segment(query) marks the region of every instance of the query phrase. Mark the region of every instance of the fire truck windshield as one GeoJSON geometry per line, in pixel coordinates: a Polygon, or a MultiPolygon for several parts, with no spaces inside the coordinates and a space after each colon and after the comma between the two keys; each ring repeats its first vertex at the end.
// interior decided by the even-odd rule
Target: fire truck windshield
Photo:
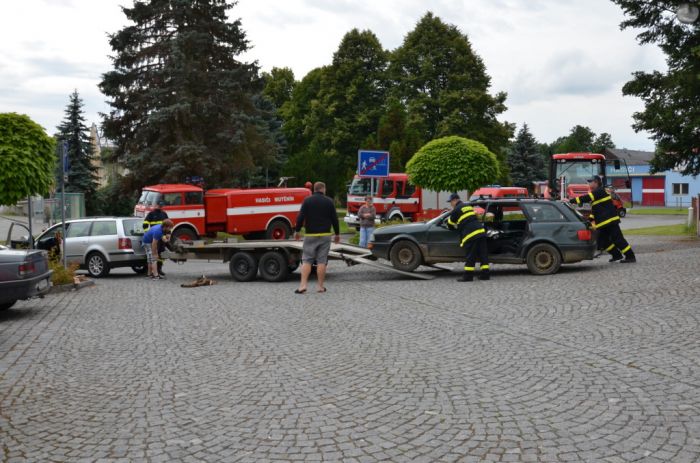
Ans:
{"type": "Polygon", "coordinates": [[[601,164],[595,160],[590,160],[580,161],[575,160],[571,161],[557,161],[556,178],[559,179],[563,176],[566,177],[567,184],[586,184],[588,179],[595,175],[602,175],[601,168],[601,164]]]}
{"type": "Polygon", "coordinates": [[[139,199],[138,204],[149,206],[155,206],[161,198],[161,194],[157,192],[145,190],[139,199]]]}
{"type": "Polygon", "coordinates": [[[367,178],[354,178],[348,190],[348,194],[353,195],[367,195],[371,194],[371,179],[367,178]]]}

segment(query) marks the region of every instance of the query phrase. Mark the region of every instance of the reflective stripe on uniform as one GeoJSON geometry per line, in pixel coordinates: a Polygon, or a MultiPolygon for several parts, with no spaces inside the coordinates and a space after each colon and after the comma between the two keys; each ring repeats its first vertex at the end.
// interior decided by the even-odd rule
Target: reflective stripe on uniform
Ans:
{"type": "Polygon", "coordinates": [[[333,234],[330,232],[326,232],[328,233],[316,233],[312,234],[308,233],[305,233],[305,236],[312,237],[319,237],[326,236],[330,236],[333,234]]]}
{"type": "Polygon", "coordinates": [[[621,220],[619,216],[615,216],[602,222],[596,224],[596,228],[600,228],[612,222],[621,220]]]}
{"type": "Polygon", "coordinates": [[[625,254],[629,251],[631,250],[631,245],[628,245],[628,246],[621,250],[621,253],[625,254]]]}
{"type": "Polygon", "coordinates": [[[479,229],[474,231],[465,236],[462,240],[460,244],[460,246],[462,246],[470,239],[475,236],[479,234],[485,233],[485,230],[482,228],[479,229]]]}
{"type": "Polygon", "coordinates": [[[590,198],[592,202],[593,200],[594,202],[595,198],[592,192],[589,192],[588,195],[590,198]]]}
{"type": "Polygon", "coordinates": [[[491,267],[487,264],[483,265],[481,265],[481,270],[489,270],[490,268],[491,267]]]}
{"type": "Polygon", "coordinates": [[[473,267],[465,266],[464,269],[466,271],[471,271],[471,272],[475,271],[475,267],[473,267]]]}
{"type": "Polygon", "coordinates": [[[459,224],[464,220],[469,217],[477,215],[473,212],[468,212],[459,217],[457,224],[459,224]]]}
{"type": "Polygon", "coordinates": [[[451,219],[451,217],[448,217],[447,223],[449,224],[447,225],[452,225],[452,226],[456,225],[451,219]]]}
{"type": "Polygon", "coordinates": [[[575,200],[577,204],[577,205],[581,205],[581,202],[580,197],[576,197],[575,200]]]}
{"type": "Polygon", "coordinates": [[[592,202],[591,205],[594,206],[603,202],[605,202],[611,200],[612,198],[609,194],[608,196],[592,202]]]}
{"type": "Polygon", "coordinates": [[[608,252],[612,251],[615,247],[615,246],[616,245],[612,244],[606,248],[605,251],[608,252]]]}

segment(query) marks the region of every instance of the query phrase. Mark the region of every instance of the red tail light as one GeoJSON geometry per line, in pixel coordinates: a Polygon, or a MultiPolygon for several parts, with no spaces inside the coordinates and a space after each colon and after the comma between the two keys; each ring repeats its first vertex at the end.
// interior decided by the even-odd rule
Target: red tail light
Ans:
{"type": "Polygon", "coordinates": [[[578,238],[581,241],[590,241],[592,238],[592,234],[591,230],[588,229],[584,230],[577,230],[578,238]]]}
{"type": "Polygon", "coordinates": [[[26,262],[19,265],[18,272],[20,276],[25,276],[31,274],[35,272],[35,268],[34,264],[29,262],[26,262]]]}
{"type": "Polygon", "coordinates": [[[128,238],[119,238],[118,241],[118,249],[123,250],[133,249],[132,246],[131,240],[128,238]]]}

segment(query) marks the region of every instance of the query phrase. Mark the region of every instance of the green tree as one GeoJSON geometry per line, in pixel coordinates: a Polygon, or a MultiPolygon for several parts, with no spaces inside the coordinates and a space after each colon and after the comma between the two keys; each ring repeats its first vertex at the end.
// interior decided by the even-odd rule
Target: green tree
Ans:
{"type": "Polygon", "coordinates": [[[407,105],[409,126],[422,132],[422,139],[426,141],[449,135],[459,135],[480,141],[499,156],[503,172],[507,172],[504,150],[513,134],[514,128],[511,124],[498,122],[497,116],[505,111],[506,94],[501,92],[494,95],[489,93],[491,82],[482,59],[475,53],[468,39],[456,26],[447,24],[431,13],[427,13],[406,36],[402,45],[392,53],[389,70],[393,85],[393,93],[407,105]]]}
{"type": "Polygon", "coordinates": [[[551,148],[553,153],[588,152],[592,152],[596,134],[588,127],[579,125],[575,125],[567,136],[561,137],[556,140],[552,143],[551,148]]]}
{"type": "Polygon", "coordinates": [[[534,181],[543,179],[542,175],[544,170],[543,162],[543,158],[539,150],[538,143],[528,128],[527,124],[523,124],[515,139],[509,148],[508,155],[508,161],[510,169],[510,175],[514,185],[531,189],[534,181]]]}
{"type": "Polygon", "coordinates": [[[372,32],[353,29],[344,36],[329,66],[311,71],[293,90],[291,99],[283,105],[284,130],[289,143],[290,165],[286,171],[307,177],[323,173],[323,179],[328,185],[330,194],[336,194],[343,190],[345,184],[355,171],[358,148],[376,147],[376,133],[386,96],[386,70],[388,55],[372,32]]]}
{"type": "Polygon", "coordinates": [[[612,139],[610,134],[604,132],[597,136],[593,142],[592,147],[592,152],[597,153],[603,153],[607,149],[614,149],[616,146],[612,139]]]}
{"type": "Polygon", "coordinates": [[[231,185],[237,180],[244,183],[261,161],[276,153],[275,135],[268,132],[270,127],[254,98],[263,90],[256,63],[244,63],[237,57],[250,48],[239,20],[229,21],[228,13],[234,5],[223,0],[152,0],[134,2],[133,7],[122,9],[130,24],[111,36],[113,70],[104,74],[100,87],[112,109],[104,118],[104,135],[116,142],[116,154],[125,161],[135,180],[131,184],[138,186],[162,181],[177,182],[190,175],[202,175],[210,185],[231,185]]]}
{"type": "Polygon", "coordinates": [[[473,191],[484,185],[493,183],[499,177],[499,164],[495,154],[489,151],[487,147],[480,142],[456,136],[450,136],[431,141],[422,147],[411,159],[407,164],[406,171],[411,182],[415,185],[435,191],[455,191],[466,190],[473,191]]]}
{"type": "Polygon", "coordinates": [[[685,175],[700,175],[700,143],[698,135],[700,124],[700,23],[685,25],[676,20],[674,12],[681,2],[674,0],[644,1],[639,0],[612,0],[622,8],[627,18],[621,25],[622,29],[631,28],[643,30],[637,37],[641,44],[657,44],[666,55],[667,71],[635,72],[633,79],[624,85],[622,94],[640,97],[645,102],[645,109],[634,114],[634,130],[649,132],[657,145],[656,154],[651,164],[654,171],[662,171],[681,166],[685,175]]]}
{"type": "Polygon", "coordinates": [[[0,113],[0,185],[0,205],[13,205],[18,201],[35,194],[46,194],[53,183],[54,179],[53,175],[56,163],[55,143],[52,137],[48,136],[40,125],[31,120],[28,116],[15,113],[0,113]]]}
{"type": "MultiPolygon", "coordinates": [[[[82,100],[76,90],[69,96],[69,102],[65,110],[64,120],[57,128],[58,132],[57,137],[60,143],[66,143],[69,168],[65,188],[67,192],[84,193],[86,211],[87,215],[94,215],[97,211],[96,193],[98,182],[97,168],[94,163],[95,159],[95,152],[89,136],[89,130],[85,122],[82,100]]],[[[57,174],[61,175],[60,165],[57,174]]]]}
{"type": "Polygon", "coordinates": [[[287,67],[279,68],[274,66],[269,73],[263,73],[262,78],[264,83],[263,94],[266,97],[274,104],[276,108],[281,108],[285,103],[291,99],[292,92],[296,83],[293,71],[287,67]]]}

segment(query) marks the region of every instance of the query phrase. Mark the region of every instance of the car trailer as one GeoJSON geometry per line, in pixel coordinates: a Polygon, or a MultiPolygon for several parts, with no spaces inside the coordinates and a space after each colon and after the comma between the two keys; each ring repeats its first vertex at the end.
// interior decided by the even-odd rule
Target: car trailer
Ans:
{"type": "MultiPolygon", "coordinates": [[[[261,241],[217,242],[206,244],[202,242],[179,242],[174,245],[174,250],[162,252],[164,257],[180,263],[189,260],[203,260],[228,262],[231,275],[236,281],[247,282],[255,280],[259,274],[262,279],[269,282],[283,282],[300,266],[303,247],[303,241],[287,240],[259,240],[261,241]]],[[[328,260],[341,260],[349,266],[361,264],[415,278],[429,281],[435,277],[431,274],[407,272],[396,269],[392,266],[377,262],[368,249],[346,244],[332,244],[328,260]]]]}

